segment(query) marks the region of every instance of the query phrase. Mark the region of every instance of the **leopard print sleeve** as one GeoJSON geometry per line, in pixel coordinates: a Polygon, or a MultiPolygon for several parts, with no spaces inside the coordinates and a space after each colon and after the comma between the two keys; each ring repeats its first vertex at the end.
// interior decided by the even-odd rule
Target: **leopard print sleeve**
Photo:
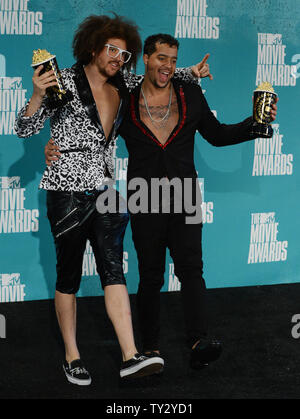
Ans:
{"type": "MultiPolygon", "coordinates": [[[[193,75],[193,73],[191,67],[187,67],[185,68],[177,68],[175,71],[174,78],[189,83],[198,85],[199,83],[199,79],[193,75]]],[[[144,75],[137,75],[131,72],[121,72],[124,82],[128,90],[131,91],[136,87],[143,82],[144,78],[144,75]]]]}
{"type": "Polygon", "coordinates": [[[191,67],[187,67],[185,68],[177,68],[175,71],[174,78],[189,83],[198,85],[199,83],[199,79],[193,75],[192,69],[191,67]]]}
{"type": "Polygon", "coordinates": [[[51,110],[46,107],[45,102],[45,98],[40,108],[31,116],[25,116],[25,112],[30,102],[30,99],[27,103],[19,112],[16,119],[14,128],[17,136],[23,138],[27,138],[35,134],[38,134],[43,127],[46,120],[52,116],[55,112],[55,110],[51,110]]]}
{"type": "MultiPolygon", "coordinates": [[[[30,100],[22,107],[18,113],[15,123],[14,128],[17,136],[23,138],[27,138],[31,136],[40,132],[44,125],[46,120],[54,116],[57,110],[58,109],[50,109],[47,105],[47,97],[45,96],[43,100],[40,108],[31,116],[25,116],[26,110],[30,102],[30,100]]],[[[61,74],[64,81],[69,88],[69,80],[72,74],[72,70],[66,68],[61,70],[61,74]]]]}
{"type": "Polygon", "coordinates": [[[120,73],[126,86],[129,91],[131,91],[136,87],[143,82],[144,78],[144,75],[137,75],[131,72],[124,72],[120,72],[120,73]]]}

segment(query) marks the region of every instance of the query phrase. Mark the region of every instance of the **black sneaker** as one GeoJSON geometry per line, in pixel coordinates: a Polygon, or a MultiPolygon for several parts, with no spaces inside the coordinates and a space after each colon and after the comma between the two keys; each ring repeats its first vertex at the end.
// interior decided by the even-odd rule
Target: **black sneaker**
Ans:
{"type": "Polygon", "coordinates": [[[222,352],[222,346],[220,342],[216,340],[201,339],[194,349],[192,349],[191,353],[190,364],[191,368],[196,369],[201,369],[208,365],[219,358],[222,352]]]}
{"type": "Polygon", "coordinates": [[[82,362],[80,358],[69,363],[66,361],[64,362],[63,367],[66,376],[68,381],[73,384],[82,385],[82,386],[91,384],[91,378],[88,372],[84,367],[82,362]]]}
{"type": "Polygon", "coordinates": [[[158,373],[162,371],[164,364],[164,360],[158,355],[150,357],[136,353],[134,357],[129,360],[122,363],[120,371],[120,378],[133,378],[146,376],[158,373]]]}

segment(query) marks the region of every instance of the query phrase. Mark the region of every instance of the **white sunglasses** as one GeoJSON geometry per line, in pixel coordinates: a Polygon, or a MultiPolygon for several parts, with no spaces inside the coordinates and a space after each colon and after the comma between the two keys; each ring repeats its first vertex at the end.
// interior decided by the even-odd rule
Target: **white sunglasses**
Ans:
{"type": "Polygon", "coordinates": [[[120,54],[120,58],[123,63],[127,63],[130,59],[132,54],[129,51],[125,50],[122,49],[116,46],[109,44],[105,44],[105,45],[107,48],[107,55],[112,58],[117,58],[120,54]]]}

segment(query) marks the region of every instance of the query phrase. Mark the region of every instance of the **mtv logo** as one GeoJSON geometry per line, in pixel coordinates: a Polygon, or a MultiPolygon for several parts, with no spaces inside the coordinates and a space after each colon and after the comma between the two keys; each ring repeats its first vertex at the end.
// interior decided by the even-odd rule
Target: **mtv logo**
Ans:
{"type": "Polygon", "coordinates": [[[278,44],[282,44],[282,34],[267,34],[267,44],[273,44],[277,45],[278,44]]]}
{"type": "Polygon", "coordinates": [[[13,188],[16,189],[20,188],[20,178],[19,176],[15,176],[13,177],[0,177],[0,188],[5,189],[13,188]]]}
{"type": "Polygon", "coordinates": [[[14,89],[14,90],[18,89],[22,89],[22,78],[20,77],[5,77],[3,80],[3,89],[14,89]]]}
{"type": "Polygon", "coordinates": [[[275,223],[275,214],[273,213],[269,213],[271,214],[266,214],[266,221],[264,222],[269,223],[275,223]]]}
{"type": "Polygon", "coordinates": [[[13,273],[11,274],[4,274],[0,275],[0,284],[3,286],[15,285],[20,284],[20,274],[18,273],[13,273]]]}

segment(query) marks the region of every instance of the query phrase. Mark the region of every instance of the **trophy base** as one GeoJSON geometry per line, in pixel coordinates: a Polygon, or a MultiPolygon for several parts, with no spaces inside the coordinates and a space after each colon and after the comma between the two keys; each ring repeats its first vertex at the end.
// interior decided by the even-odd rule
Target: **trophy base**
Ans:
{"type": "Polygon", "coordinates": [[[66,93],[62,94],[61,97],[61,99],[57,94],[49,96],[47,100],[47,104],[51,110],[52,109],[59,108],[64,106],[68,103],[73,99],[73,95],[71,91],[67,90],[66,93]]]}
{"type": "Polygon", "coordinates": [[[271,125],[267,124],[260,124],[256,122],[254,122],[252,126],[252,130],[251,133],[252,135],[256,135],[256,137],[263,138],[271,138],[273,135],[273,129],[271,125]]]}

